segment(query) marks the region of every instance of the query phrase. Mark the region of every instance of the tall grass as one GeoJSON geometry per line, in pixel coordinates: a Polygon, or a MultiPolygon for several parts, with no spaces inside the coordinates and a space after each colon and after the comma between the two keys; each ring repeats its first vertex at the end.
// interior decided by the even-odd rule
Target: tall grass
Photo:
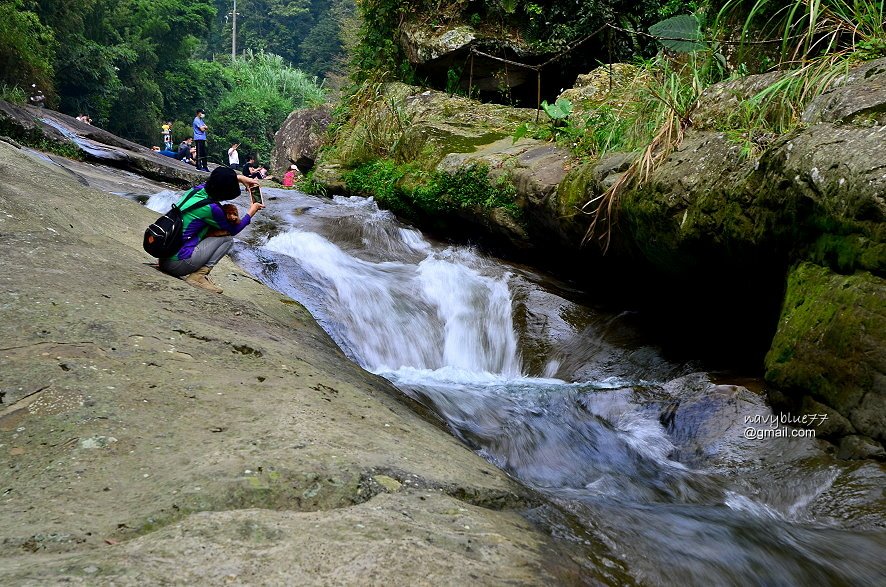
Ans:
{"type": "MultiPolygon", "coordinates": [[[[749,6],[745,0],[729,0],[717,15],[712,30],[722,30],[739,15],[742,22],[741,39],[749,44],[764,39],[773,39],[780,43],[778,68],[785,73],[772,84],[740,104],[739,109],[720,126],[745,143],[744,154],[756,153],[772,136],[789,131],[802,123],[802,114],[810,101],[844,79],[852,63],[886,55],[886,9],[882,0],[793,0],[785,4],[763,0],[756,0],[749,6]]],[[[682,140],[685,129],[691,124],[691,113],[701,92],[716,80],[710,52],[689,53],[689,58],[681,67],[662,55],[645,64],[636,79],[607,102],[620,104],[619,109],[606,114],[591,135],[599,155],[610,149],[627,151],[640,150],[638,158],[612,187],[583,206],[581,210],[593,216],[584,240],[597,239],[605,251],[609,246],[621,194],[647,180],[652,171],[672,153],[682,140]]]]}
{"type": "Polygon", "coordinates": [[[253,53],[250,49],[243,57],[234,61],[231,65],[236,80],[240,86],[250,88],[258,94],[278,94],[291,101],[295,108],[315,106],[325,102],[325,93],[322,82],[318,83],[318,79],[290,66],[278,55],[263,52],[253,53]]]}
{"type": "Polygon", "coordinates": [[[599,144],[601,156],[608,150],[639,151],[639,155],[617,181],[601,195],[585,203],[580,210],[592,215],[592,221],[584,238],[584,243],[596,238],[605,252],[611,243],[613,225],[616,220],[620,196],[629,189],[646,181],[654,169],[664,161],[682,141],[686,129],[690,124],[692,112],[702,91],[720,74],[710,53],[697,52],[689,54],[685,62],[678,64],[662,55],[642,63],[634,79],[607,99],[621,105],[617,111],[609,114],[603,124],[594,128],[591,134],[599,144]]]}
{"type": "Polygon", "coordinates": [[[802,124],[802,113],[813,99],[844,79],[853,63],[886,55],[886,11],[882,0],[795,0],[781,7],[767,0],[756,0],[748,11],[742,0],[729,0],[718,14],[718,21],[723,22],[741,13],[745,15],[741,36],[743,42],[766,35],[780,41],[778,69],[784,72],[779,79],[743,103],[740,110],[725,122],[725,129],[739,136],[746,144],[753,143],[755,135],[784,133],[802,124]]]}
{"type": "Polygon", "coordinates": [[[419,157],[428,138],[425,134],[411,128],[422,121],[409,111],[400,97],[386,95],[385,83],[381,82],[366,82],[356,92],[347,98],[347,111],[350,119],[337,129],[335,143],[338,150],[338,157],[346,166],[355,167],[379,158],[391,159],[398,163],[414,162],[419,157]]]}
{"type": "Polygon", "coordinates": [[[886,28],[883,0],[794,0],[781,6],[768,0],[756,0],[748,11],[746,0],[729,0],[718,13],[718,21],[724,22],[736,15],[746,14],[741,34],[744,40],[758,36],[781,39],[781,56],[783,64],[791,64],[833,54],[864,54],[869,53],[868,57],[886,55],[886,28]]]}
{"type": "Polygon", "coordinates": [[[9,102],[22,105],[26,103],[27,99],[25,91],[21,88],[17,86],[4,83],[0,83],[0,99],[9,102]]]}

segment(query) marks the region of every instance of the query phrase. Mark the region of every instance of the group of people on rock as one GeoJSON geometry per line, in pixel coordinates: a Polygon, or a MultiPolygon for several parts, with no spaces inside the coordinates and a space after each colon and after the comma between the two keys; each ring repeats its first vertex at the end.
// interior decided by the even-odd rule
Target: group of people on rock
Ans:
{"type": "MultiPolygon", "coordinates": [[[[165,121],[161,126],[164,145],[162,149],[156,146],[152,147],[155,152],[194,165],[197,170],[208,171],[206,151],[206,140],[208,127],[205,121],[205,110],[197,109],[192,125],[193,135],[180,142],[178,149],[174,151],[171,137],[172,121],[165,121]]],[[[254,155],[248,156],[246,162],[241,164],[238,150],[240,146],[240,142],[233,142],[228,150],[228,167],[241,172],[246,178],[270,180],[275,179],[265,166],[258,164],[254,155]]],[[[284,187],[292,187],[299,177],[299,171],[297,166],[293,164],[282,176],[282,183],[284,187]]]]}

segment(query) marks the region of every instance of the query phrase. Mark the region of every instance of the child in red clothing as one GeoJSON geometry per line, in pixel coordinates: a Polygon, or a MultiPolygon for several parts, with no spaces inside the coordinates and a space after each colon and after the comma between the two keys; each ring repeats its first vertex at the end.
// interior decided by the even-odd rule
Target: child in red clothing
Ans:
{"type": "Polygon", "coordinates": [[[283,175],[282,185],[285,187],[293,187],[295,180],[298,175],[298,171],[297,166],[293,164],[287,172],[283,175]]]}

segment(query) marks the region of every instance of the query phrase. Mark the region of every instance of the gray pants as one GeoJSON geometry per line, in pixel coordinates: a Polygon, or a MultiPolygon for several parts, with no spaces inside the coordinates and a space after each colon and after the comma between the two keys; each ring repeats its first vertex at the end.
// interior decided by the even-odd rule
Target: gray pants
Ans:
{"type": "Polygon", "coordinates": [[[233,236],[224,236],[222,237],[208,237],[201,241],[194,250],[192,256],[188,259],[182,260],[160,259],[160,269],[164,272],[173,276],[182,277],[190,274],[204,266],[213,267],[221,258],[227,254],[233,245],[233,236]]]}

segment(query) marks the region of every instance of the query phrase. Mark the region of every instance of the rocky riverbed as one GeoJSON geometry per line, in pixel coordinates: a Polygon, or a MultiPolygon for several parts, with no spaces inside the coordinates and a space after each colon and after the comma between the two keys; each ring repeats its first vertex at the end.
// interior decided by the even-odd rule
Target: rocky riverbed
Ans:
{"type": "MultiPolygon", "coordinates": [[[[825,435],[857,458],[883,457],[886,438],[886,273],[886,177],[880,155],[886,143],[886,58],[851,68],[808,104],[796,129],[769,141],[750,156],[723,125],[750,97],[777,79],[772,73],[715,84],[700,97],[681,145],[642,184],[621,194],[606,256],[596,244],[581,245],[590,220],[578,207],[597,200],[626,172],[637,153],[610,153],[597,160],[581,159],[555,143],[515,136],[519,126],[535,117],[536,111],[477,102],[461,96],[394,83],[379,87],[361,112],[338,126],[328,148],[320,152],[314,179],[329,192],[375,195],[379,199],[413,191],[418,178],[457,174],[480,163],[491,181],[507,180],[513,188],[513,210],[476,204],[445,213],[422,216],[420,203],[413,203],[418,224],[448,238],[485,242],[502,251],[568,276],[602,299],[608,296],[661,317],[669,345],[702,340],[713,323],[725,336],[715,360],[759,370],[769,385],[769,399],[781,409],[810,414],[826,412],[836,424],[825,435]],[[347,181],[373,158],[389,165],[366,181],[347,181]],[[374,150],[372,144],[387,127],[395,139],[374,150]],[[397,162],[406,164],[395,174],[389,170],[397,162]]],[[[595,107],[618,108],[609,90],[629,78],[630,65],[618,64],[580,76],[576,87],[561,94],[575,102],[577,116],[595,107]]],[[[300,153],[288,129],[302,127],[290,124],[277,135],[278,152],[300,153]]],[[[704,342],[690,351],[698,357],[711,351],[704,342]]],[[[312,118],[305,113],[292,115],[294,120],[312,118]]]]}
{"type": "Polygon", "coordinates": [[[226,293],[214,295],[159,272],[141,249],[141,232],[156,214],[107,191],[145,193],[163,186],[94,165],[46,156],[0,141],[0,276],[3,299],[0,326],[0,516],[3,520],[0,578],[4,584],[308,584],[535,584],[579,581],[573,557],[520,516],[537,498],[426,419],[420,417],[388,382],[352,364],[299,304],[265,287],[226,260],[212,274],[226,293]]]}

